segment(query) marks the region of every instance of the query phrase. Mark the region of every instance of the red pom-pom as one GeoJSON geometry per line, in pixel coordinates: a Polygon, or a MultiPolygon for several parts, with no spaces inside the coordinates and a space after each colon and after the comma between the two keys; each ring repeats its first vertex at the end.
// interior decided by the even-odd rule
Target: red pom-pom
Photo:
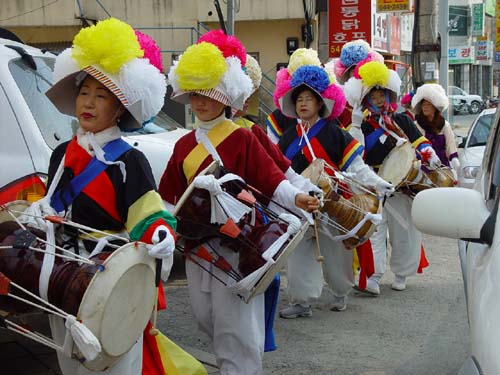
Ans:
{"type": "Polygon", "coordinates": [[[426,147],[426,148],[420,151],[421,161],[424,163],[428,163],[432,156],[432,151],[430,147],[426,147]]]}

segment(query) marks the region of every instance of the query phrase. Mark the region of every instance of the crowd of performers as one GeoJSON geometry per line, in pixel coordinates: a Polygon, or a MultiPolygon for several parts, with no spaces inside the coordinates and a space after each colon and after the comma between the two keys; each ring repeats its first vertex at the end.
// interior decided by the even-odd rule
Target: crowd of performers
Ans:
{"type": "MultiPolygon", "coordinates": [[[[277,109],[269,115],[266,124],[256,124],[246,114],[249,97],[258,91],[262,74],[257,61],[247,54],[241,41],[218,30],[208,32],[182,53],[164,77],[160,51],[154,41],[119,20],[109,18],[79,32],[70,48],[56,57],[55,84],[46,94],[61,113],[77,117],[79,126],[75,136],[55,149],[50,161],[47,197],[29,206],[25,220],[57,235],[79,254],[95,253],[94,244],[74,230],[59,230],[39,217],[56,214],[80,224],[147,243],[149,255],[159,260],[164,281],[168,278],[177,241],[176,207],[192,183],[214,162],[232,178],[243,180],[265,199],[254,220],[265,220],[264,209],[272,210],[280,218],[299,218],[306,228],[303,237],[286,261],[288,306],[279,312],[280,318],[312,317],[314,301],[320,296],[325,282],[333,293],[331,311],[344,312],[352,288],[376,296],[380,295],[380,279],[387,269],[388,243],[391,247],[390,267],[395,276],[392,288],[403,292],[408,278],[427,266],[421,234],[411,222],[412,189],[384,179],[377,173],[393,150],[408,146],[411,159],[428,172],[445,166],[455,173],[459,165],[451,127],[442,114],[449,102],[442,87],[427,83],[402,99],[407,112],[396,112],[401,83],[397,73],[386,67],[383,57],[362,40],[344,44],[339,60],[322,65],[315,50],[302,48],[292,53],[287,67],[278,71],[274,98],[277,109]],[[121,139],[121,130],[141,128],[153,118],[164,104],[167,82],[173,87],[172,100],[190,105],[196,118],[196,128],[178,140],[157,188],[146,156],[121,139]],[[331,210],[344,210],[337,202],[350,202],[355,195],[376,206],[362,218],[372,227],[362,239],[355,230],[337,224],[331,210]],[[315,178],[305,172],[320,167],[315,178]]],[[[265,349],[273,350],[271,334],[277,295],[268,300],[267,291],[245,301],[226,284],[229,275],[208,259],[194,256],[203,249],[222,258],[236,270],[243,254],[218,238],[209,238],[202,244],[187,240],[183,243],[190,304],[199,328],[210,337],[221,375],[263,374],[262,357],[265,349]]],[[[147,355],[145,332],[129,352],[104,371],[90,370],[70,353],[57,352],[63,374],[162,374],[166,372],[147,355]]],[[[58,316],[50,320],[54,340],[64,343],[72,327],[58,316]]],[[[214,200],[231,199],[225,191],[218,191],[214,200]]],[[[223,212],[228,217],[242,218],[242,214],[223,212]]],[[[99,246],[108,249],[111,244],[98,241],[99,246]]]]}

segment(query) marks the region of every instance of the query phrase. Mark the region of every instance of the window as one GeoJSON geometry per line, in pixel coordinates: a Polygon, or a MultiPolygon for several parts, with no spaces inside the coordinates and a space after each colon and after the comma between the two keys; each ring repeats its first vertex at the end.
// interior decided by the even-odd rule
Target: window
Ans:
{"type": "Polygon", "coordinates": [[[485,146],[488,139],[489,134],[492,122],[494,118],[494,114],[486,114],[478,118],[477,122],[473,128],[471,133],[469,139],[468,147],[485,146]]]}
{"type": "Polygon", "coordinates": [[[34,70],[30,67],[21,59],[12,60],[9,64],[9,69],[27,104],[38,126],[45,141],[50,148],[54,149],[57,145],[70,139],[78,126],[75,118],[61,114],[46,96],[45,93],[52,85],[53,79],[53,69],[54,59],[34,57],[38,70],[34,70]]]}

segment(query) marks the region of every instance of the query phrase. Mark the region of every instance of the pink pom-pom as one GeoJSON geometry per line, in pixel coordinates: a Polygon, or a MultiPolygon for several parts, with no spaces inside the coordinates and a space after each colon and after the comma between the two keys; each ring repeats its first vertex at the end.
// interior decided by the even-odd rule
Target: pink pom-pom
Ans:
{"type": "Polygon", "coordinates": [[[384,59],[382,55],[375,51],[370,51],[365,59],[361,61],[357,64],[356,65],[353,71],[353,76],[358,79],[362,79],[359,75],[359,69],[365,64],[369,62],[376,61],[383,63],[384,63],[384,59]]]}
{"type": "Polygon", "coordinates": [[[206,42],[210,43],[216,46],[222,53],[225,58],[232,56],[237,57],[240,61],[243,68],[246,64],[246,50],[241,41],[235,37],[226,35],[222,30],[218,29],[219,30],[212,30],[204,34],[198,39],[197,43],[206,42]]]}
{"type": "Polygon", "coordinates": [[[344,111],[346,104],[346,98],[340,86],[334,84],[330,84],[320,95],[324,98],[329,99],[334,101],[334,105],[328,119],[334,119],[340,116],[340,114],[344,111]]]}
{"type": "Polygon", "coordinates": [[[163,74],[163,65],[160,47],[156,43],[150,36],[143,33],[135,29],[135,33],[141,48],[144,52],[144,58],[147,58],[151,64],[157,68],[163,74]]]}
{"type": "Polygon", "coordinates": [[[346,69],[346,68],[342,63],[340,59],[337,59],[334,65],[334,73],[338,81],[340,81],[340,80],[346,69]]]}
{"type": "Polygon", "coordinates": [[[275,104],[277,108],[280,108],[279,99],[287,92],[292,88],[290,84],[291,80],[291,76],[286,68],[282,68],[277,72],[276,77],[276,86],[275,90],[273,94],[273,99],[275,104]]]}
{"type": "Polygon", "coordinates": [[[401,99],[401,105],[404,106],[405,106],[411,103],[412,97],[413,96],[409,93],[406,93],[401,99]]]}

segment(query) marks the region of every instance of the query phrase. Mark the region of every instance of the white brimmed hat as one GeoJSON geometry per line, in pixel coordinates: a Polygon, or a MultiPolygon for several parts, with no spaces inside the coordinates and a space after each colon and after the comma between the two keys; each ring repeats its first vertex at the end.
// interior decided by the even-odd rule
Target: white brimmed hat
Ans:
{"type": "Polygon", "coordinates": [[[448,98],[444,89],[441,85],[433,83],[429,83],[423,85],[418,88],[415,94],[412,99],[411,104],[414,109],[415,113],[421,113],[421,104],[422,100],[426,100],[429,102],[441,113],[448,108],[449,102],[448,98]]]}
{"type": "Polygon", "coordinates": [[[110,90],[120,101],[127,110],[120,119],[119,125],[123,129],[138,128],[157,114],[162,108],[166,91],[166,78],[147,58],[143,58],[144,52],[132,27],[125,23],[114,18],[110,18],[99,22],[94,26],[83,29],[75,36],[72,47],[67,49],[57,56],[54,71],[55,84],[46,93],[47,97],[53,102],[60,112],[75,117],[75,101],[79,91],[80,85],[87,75],[92,76],[110,90]]]}

